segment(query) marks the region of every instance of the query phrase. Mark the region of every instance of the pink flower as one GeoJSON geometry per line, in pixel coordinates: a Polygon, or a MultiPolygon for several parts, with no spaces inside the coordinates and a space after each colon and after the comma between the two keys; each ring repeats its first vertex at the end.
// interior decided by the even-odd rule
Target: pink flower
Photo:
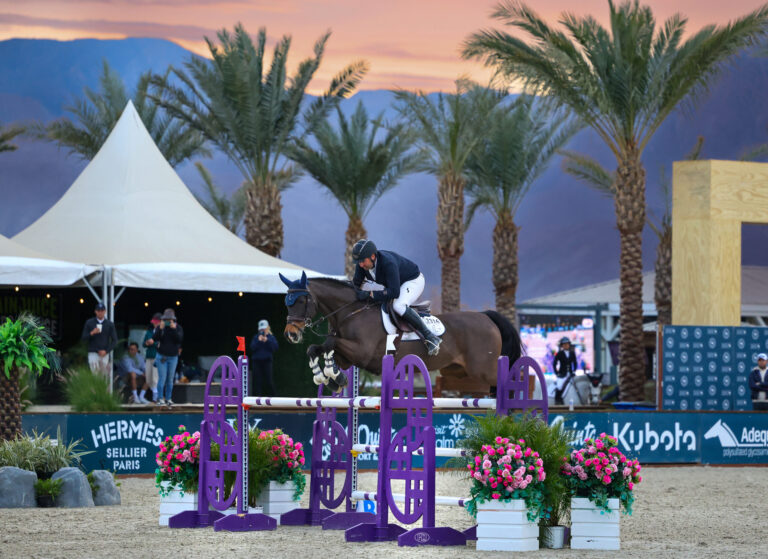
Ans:
{"type": "Polygon", "coordinates": [[[174,470],[175,472],[179,472],[181,469],[181,467],[177,465],[178,466],[175,466],[174,470]]]}
{"type": "Polygon", "coordinates": [[[497,493],[492,493],[492,498],[497,500],[501,498],[501,494],[497,493]]]}
{"type": "Polygon", "coordinates": [[[602,480],[604,484],[610,484],[611,482],[611,477],[607,475],[605,476],[604,476],[602,480]]]}

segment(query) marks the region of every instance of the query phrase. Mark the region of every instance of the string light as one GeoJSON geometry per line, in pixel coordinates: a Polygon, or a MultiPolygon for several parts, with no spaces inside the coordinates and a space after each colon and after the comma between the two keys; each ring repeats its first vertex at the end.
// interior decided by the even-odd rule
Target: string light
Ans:
{"type": "Polygon", "coordinates": [[[176,302],[176,306],[180,306],[181,303],[178,299],[176,302]]]}
{"type": "Polygon", "coordinates": [[[19,286],[15,286],[14,290],[16,291],[14,292],[19,292],[20,289],[19,286]]]}
{"type": "Polygon", "coordinates": [[[79,301],[80,304],[84,304],[84,299],[82,298],[80,298],[79,301]]]}
{"type": "Polygon", "coordinates": [[[46,298],[49,299],[51,298],[51,294],[50,293],[46,293],[46,298]]]}
{"type": "Polygon", "coordinates": [[[241,297],[243,296],[243,292],[241,290],[239,293],[238,291],[238,296],[241,297]]]}
{"type": "Polygon", "coordinates": [[[208,296],[210,297],[207,298],[208,302],[212,302],[212,297],[208,296]]]}
{"type": "Polygon", "coordinates": [[[145,309],[147,306],[148,308],[149,303],[148,302],[144,302],[145,309]]]}

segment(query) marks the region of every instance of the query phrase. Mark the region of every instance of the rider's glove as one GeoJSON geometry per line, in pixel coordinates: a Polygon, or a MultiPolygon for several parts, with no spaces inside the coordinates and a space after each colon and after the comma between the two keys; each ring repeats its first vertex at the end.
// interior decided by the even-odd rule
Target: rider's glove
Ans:
{"type": "Polygon", "coordinates": [[[364,301],[370,297],[370,292],[365,290],[357,290],[356,292],[356,296],[358,301],[364,301]]]}

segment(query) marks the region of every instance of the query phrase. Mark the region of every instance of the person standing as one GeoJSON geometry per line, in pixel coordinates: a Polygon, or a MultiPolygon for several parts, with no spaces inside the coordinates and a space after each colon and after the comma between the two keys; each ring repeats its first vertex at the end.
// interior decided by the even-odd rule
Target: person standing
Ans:
{"type": "Polygon", "coordinates": [[[174,309],[168,308],[161,314],[159,325],[155,328],[152,338],[157,346],[157,351],[155,362],[158,373],[158,397],[157,404],[173,407],[172,393],[175,371],[178,363],[179,353],[183,339],[183,328],[178,324],[174,309]]]}
{"type": "Polygon", "coordinates": [[[159,399],[158,392],[158,378],[157,369],[154,364],[157,351],[157,347],[153,339],[153,335],[161,320],[161,313],[155,313],[150,321],[150,324],[145,334],[143,341],[143,345],[145,348],[145,374],[146,382],[143,391],[148,389],[152,391],[152,398],[156,403],[159,399]]]}
{"type": "Polygon", "coordinates": [[[88,342],[88,364],[92,372],[101,374],[111,381],[110,353],[117,343],[117,336],[114,324],[106,318],[106,307],[102,302],[98,302],[94,311],[95,316],[85,321],[81,338],[88,342]]]}
{"type": "Polygon", "coordinates": [[[261,319],[258,324],[258,332],[252,339],[250,343],[251,356],[250,363],[252,374],[252,391],[254,396],[274,396],[275,392],[273,378],[273,354],[278,348],[278,344],[277,340],[273,334],[267,320],[261,319]],[[264,390],[262,393],[262,386],[264,390]]]}
{"type": "Polygon", "coordinates": [[[757,355],[757,365],[751,372],[749,378],[749,385],[751,392],[751,399],[754,401],[765,401],[768,397],[768,355],[765,353],[761,353],[757,355]]]}
{"type": "Polygon", "coordinates": [[[556,355],[553,364],[554,371],[557,377],[557,388],[555,392],[555,405],[564,405],[563,396],[568,386],[570,380],[577,368],[577,360],[574,352],[571,347],[571,343],[569,337],[563,337],[560,341],[560,349],[556,355]]]}

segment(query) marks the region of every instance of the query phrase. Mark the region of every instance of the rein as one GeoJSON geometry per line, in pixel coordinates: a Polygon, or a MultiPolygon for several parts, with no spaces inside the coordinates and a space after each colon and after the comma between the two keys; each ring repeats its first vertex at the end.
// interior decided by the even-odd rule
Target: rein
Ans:
{"type": "MultiPolygon", "coordinates": [[[[328,319],[342,310],[357,302],[356,299],[345,304],[326,315],[322,315],[317,321],[312,321],[310,316],[299,317],[290,315],[286,318],[290,321],[300,322],[303,321],[306,328],[319,336],[324,335],[314,329],[319,326],[328,319]]],[[[298,289],[293,290],[289,289],[288,292],[297,292],[306,293],[307,297],[305,301],[304,312],[306,316],[309,304],[309,300],[312,295],[308,290],[298,289]]],[[[357,314],[371,307],[366,301],[364,306],[350,313],[341,319],[340,323],[357,314]]]]}

